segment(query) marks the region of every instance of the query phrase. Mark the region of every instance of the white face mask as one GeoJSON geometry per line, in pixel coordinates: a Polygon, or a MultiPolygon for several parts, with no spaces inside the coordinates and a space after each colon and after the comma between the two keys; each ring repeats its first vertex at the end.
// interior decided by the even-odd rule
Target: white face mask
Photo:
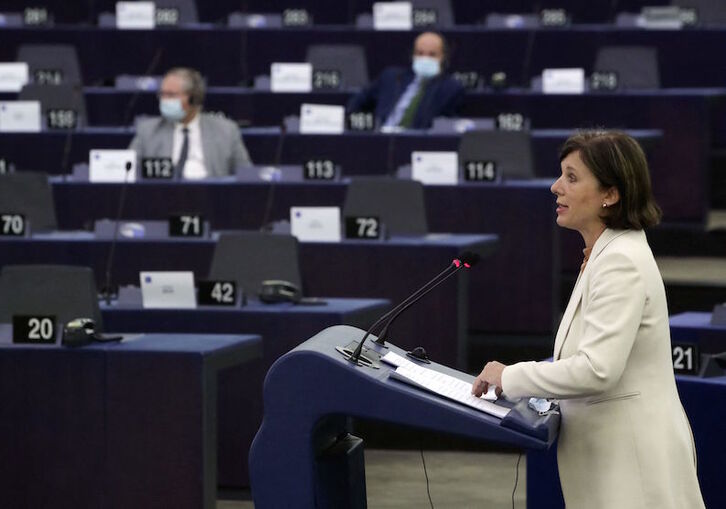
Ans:
{"type": "Polygon", "coordinates": [[[413,72],[418,76],[422,78],[430,78],[439,74],[441,69],[441,65],[439,60],[433,57],[423,56],[414,56],[412,66],[413,72]]]}
{"type": "Polygon", "coordinates": [[[159,105],[160,113],[165,119],[176,122],[181,121],[186,115],[182,105],[181,99],[177,98],[161,98],[159,105]]]}

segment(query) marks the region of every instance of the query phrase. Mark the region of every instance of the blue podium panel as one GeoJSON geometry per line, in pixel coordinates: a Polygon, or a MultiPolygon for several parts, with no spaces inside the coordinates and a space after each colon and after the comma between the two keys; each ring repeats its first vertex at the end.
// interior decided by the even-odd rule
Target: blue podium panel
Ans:
{"type": "MultiPolygon", "coordinates": [[[[394,237],[384,242],[357,241],[349,240],[338,243],[301,243],[299,248],[304,290],[307,295],[315,296],[384,298],[394,302],[400,301],[445,267],[461,252],[469,250],[480,252],[485,258],[470,273],[484,272],[487,279],[493,273],[487,269],[487,256],[495,251],[498,240],[496,235],[463,235],[442,234],[419,237],[394,237]]],[[[395,335],[423,345],[444,364],[465,366],[466,336],[468,325],[468,274],[462,274],[447,282],[418,304],[419,317],[409,313],[401,317],[391,331],[395,335]]],[[[139,270],[192,270],[199,279],[207,276],[215,243],[214,239],[182,240],[166,239],[123,239],[117,245],[115,258],[124,262],[114,264],[113,281],[119,284],[138,284],[139,270]]],[[[78,235],[57,233],[13,240],[0,239],[0,265],[27,263],[53,263],[91,266],[97,276],[98,286],[102,287],[110,239],[97,239],[85,232],[78,235]]],[[[493,303],[500,297],[482,289],[482,293],[493,303]]]]}
{"type": "MultiPolygon", "coordinates": [[[[317,460],[321,452],[346,431],[345,416],[360,417],[527,448],[544,449],[554,441],[558,415],[542,420],[546,438],[537,438],[504,426],[504,421],[389,378],[392,368],[383,363],[378,370],[354,365],[336,351],[336,347],[347,345],[362,338],[364,331],[352,327],[340,326],[326,329],[279,359],[268,372],[264,389],[265,416],[250,453],[250,478],[255,505],[261,507],[282,507],[293,506],[303,508],[322,507],[320,500],[328,500],[327,491],[338,488],[326,483],[318,471],[317,460]]],[[[433,362],[428,368],[457,377],[469,382],[474,378],[433,362]]],[[[391,344],[385,349],[371,342],[366,346],[383,354],[390,351],[405,355],[403,350],[391,344]]],[[[364,475],[360,470],[351,469],[350,475],[360,477],[364,475]]]]}
{"type": "MultiPolygon", "coordinates": [[[[579,269],[581,258],[580,236],[557,227],[549,180],[533,181],[512,181],[494,185],[424,186],[427,220],[431,231],[462,233],[492,232],[500,238],[497,250],[470,273],[469,301],[473,303],[469,320],[470,328],[481,331],[552,335],[559,311],[560,266],[579,269]],[[560,236],[574,238],[573,247],[560,255],[560,236]]],[[[128,186],[124,218],[129,219],[166,219],[171,211],[199,213],[209,220],[213,229],[259,229],[270,189],[269,183],[252,183],[207,181],[200,182],[164,183],[143,182],[128,186]]],[[[74,182],[53,182],[60,229],[79,229],[86,222],[105,217],[115,217],[121,185],[115,184],[94,184],[74,182]]],[[[289,208],[296,205],[343,206],[348,183],[343,181],[331,183],[285,182],[276,184],[270,219],[289,218],[289,208]]],[[[305,284],[326,276],[312,272],[303,261],[302,267],[305,284]]],[[[315,291],[320,295],[352,295],[348,293],[329,293],[320,288],[315,291]]],[[[136,280],[132,272],[121,280],[136,280]]],[[[355,266],[352,259],[346,279],[355,266]]],[[[411,264],[419,259],[420,254],[411,257],[411,264]]],[[[367,296],[391,296],[370,292],[367,296]]]]}
{"type": "Polygon", "coordinates": [[[249,361],[262,355],[260,336],[166,335],[162,334],[127,336],[120,342],[70,349],[57,346],[24,346],[11,344],[9,327],[3,327],[0,336],[0,391],[4,400],[0,408],[3,437],[0,447],[7,475],[0,476],[0,504],[4,507],[56,507],[159,508],[164,507],[213,508],[216,500],[217,377],[220,371],[249,361]]]}
{"type": "Polygon", "coordinates": [[[256,333],[263,337],[262,357],[244,365],[228,369],[219,374],[218,405],[217,480],[218,486],[237,489],[249,486],[249,480],[247,456],[251,442],[262,420],[262,390],[265,373],[276,359],[299,344],[304,337],[308,337],[322,328],[338,324],[346,324],[367,327],[388,309],[389,302],[378,299],[326,299],[324,306],[296,306],[285,303],[271,305],[249,302],[244,308],[224,308],[202,307],[190,310],[146,309],[134,306],[106,305],[101,306],[105,329],[111,330],[160,332],[173,333],[182,331],[187,333],[242,334],[256,333]]]}
{"type": "Polygon", "coordinates": [[[708,312],[685,312],[670,317],[671,340],[675,342],[690,343],[694,343],[698,344],[701,353],[720,353],[726,351],[726,326],[711,325],[711,318],[712,314],[708,312]]]}

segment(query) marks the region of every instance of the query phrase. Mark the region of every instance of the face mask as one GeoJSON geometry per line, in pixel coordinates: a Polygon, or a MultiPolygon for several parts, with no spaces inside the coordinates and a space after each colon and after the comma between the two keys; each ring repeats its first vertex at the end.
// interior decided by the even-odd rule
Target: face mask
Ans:
{"type": "Polygon", "coordinates": [[[412,69],[416,75],[422,78],[430,78],[440,73],[440,63],[438,59],[432,57],[422,56],[414,56],[413,60],[412,69]]]}
{"type": "Polygon", "coordinates": [[[178,98],[164,98],[160,100],[159,107],[161,115],[166,119],[174,122],[181,121],[185,117],[186,113],[182,106],[181,100],[178,98]]]}

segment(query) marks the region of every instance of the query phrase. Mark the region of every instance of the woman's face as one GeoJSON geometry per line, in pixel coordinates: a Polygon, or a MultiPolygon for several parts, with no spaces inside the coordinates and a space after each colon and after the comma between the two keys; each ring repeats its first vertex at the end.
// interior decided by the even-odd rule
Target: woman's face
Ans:
{"type": "Polygon", "coordinates": [[[561,175],[551,187],[551,191],[557,196],[557,225],[578,231],[585,236],[592,232],[596,232],[604,227],[604,223],[600,216],[603,210],[603,203],[608,203],[608,192],[600,187],[598,180],[580,158],[579,151],[575,151],[566,156],[561,162],[561,175]]]}

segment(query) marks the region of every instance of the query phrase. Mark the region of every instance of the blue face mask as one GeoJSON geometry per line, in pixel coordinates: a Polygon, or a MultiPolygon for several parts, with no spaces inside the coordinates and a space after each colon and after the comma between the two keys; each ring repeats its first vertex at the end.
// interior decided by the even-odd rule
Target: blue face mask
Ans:
{"type": "Polygon", "coordinates": [[[426,56],[414,56],[412,66],[413,71],[419,78],[430,78],[440,74],[441,66],[439,60],[435,58],[426,56]]]}
{"type": "Polygon", "coordinates": [[[160,114],[166,119],[175,122],[181,121],[186,115],[182,105],[181,99],[177,98],[161,98],[159,104],[160,114]]]}

